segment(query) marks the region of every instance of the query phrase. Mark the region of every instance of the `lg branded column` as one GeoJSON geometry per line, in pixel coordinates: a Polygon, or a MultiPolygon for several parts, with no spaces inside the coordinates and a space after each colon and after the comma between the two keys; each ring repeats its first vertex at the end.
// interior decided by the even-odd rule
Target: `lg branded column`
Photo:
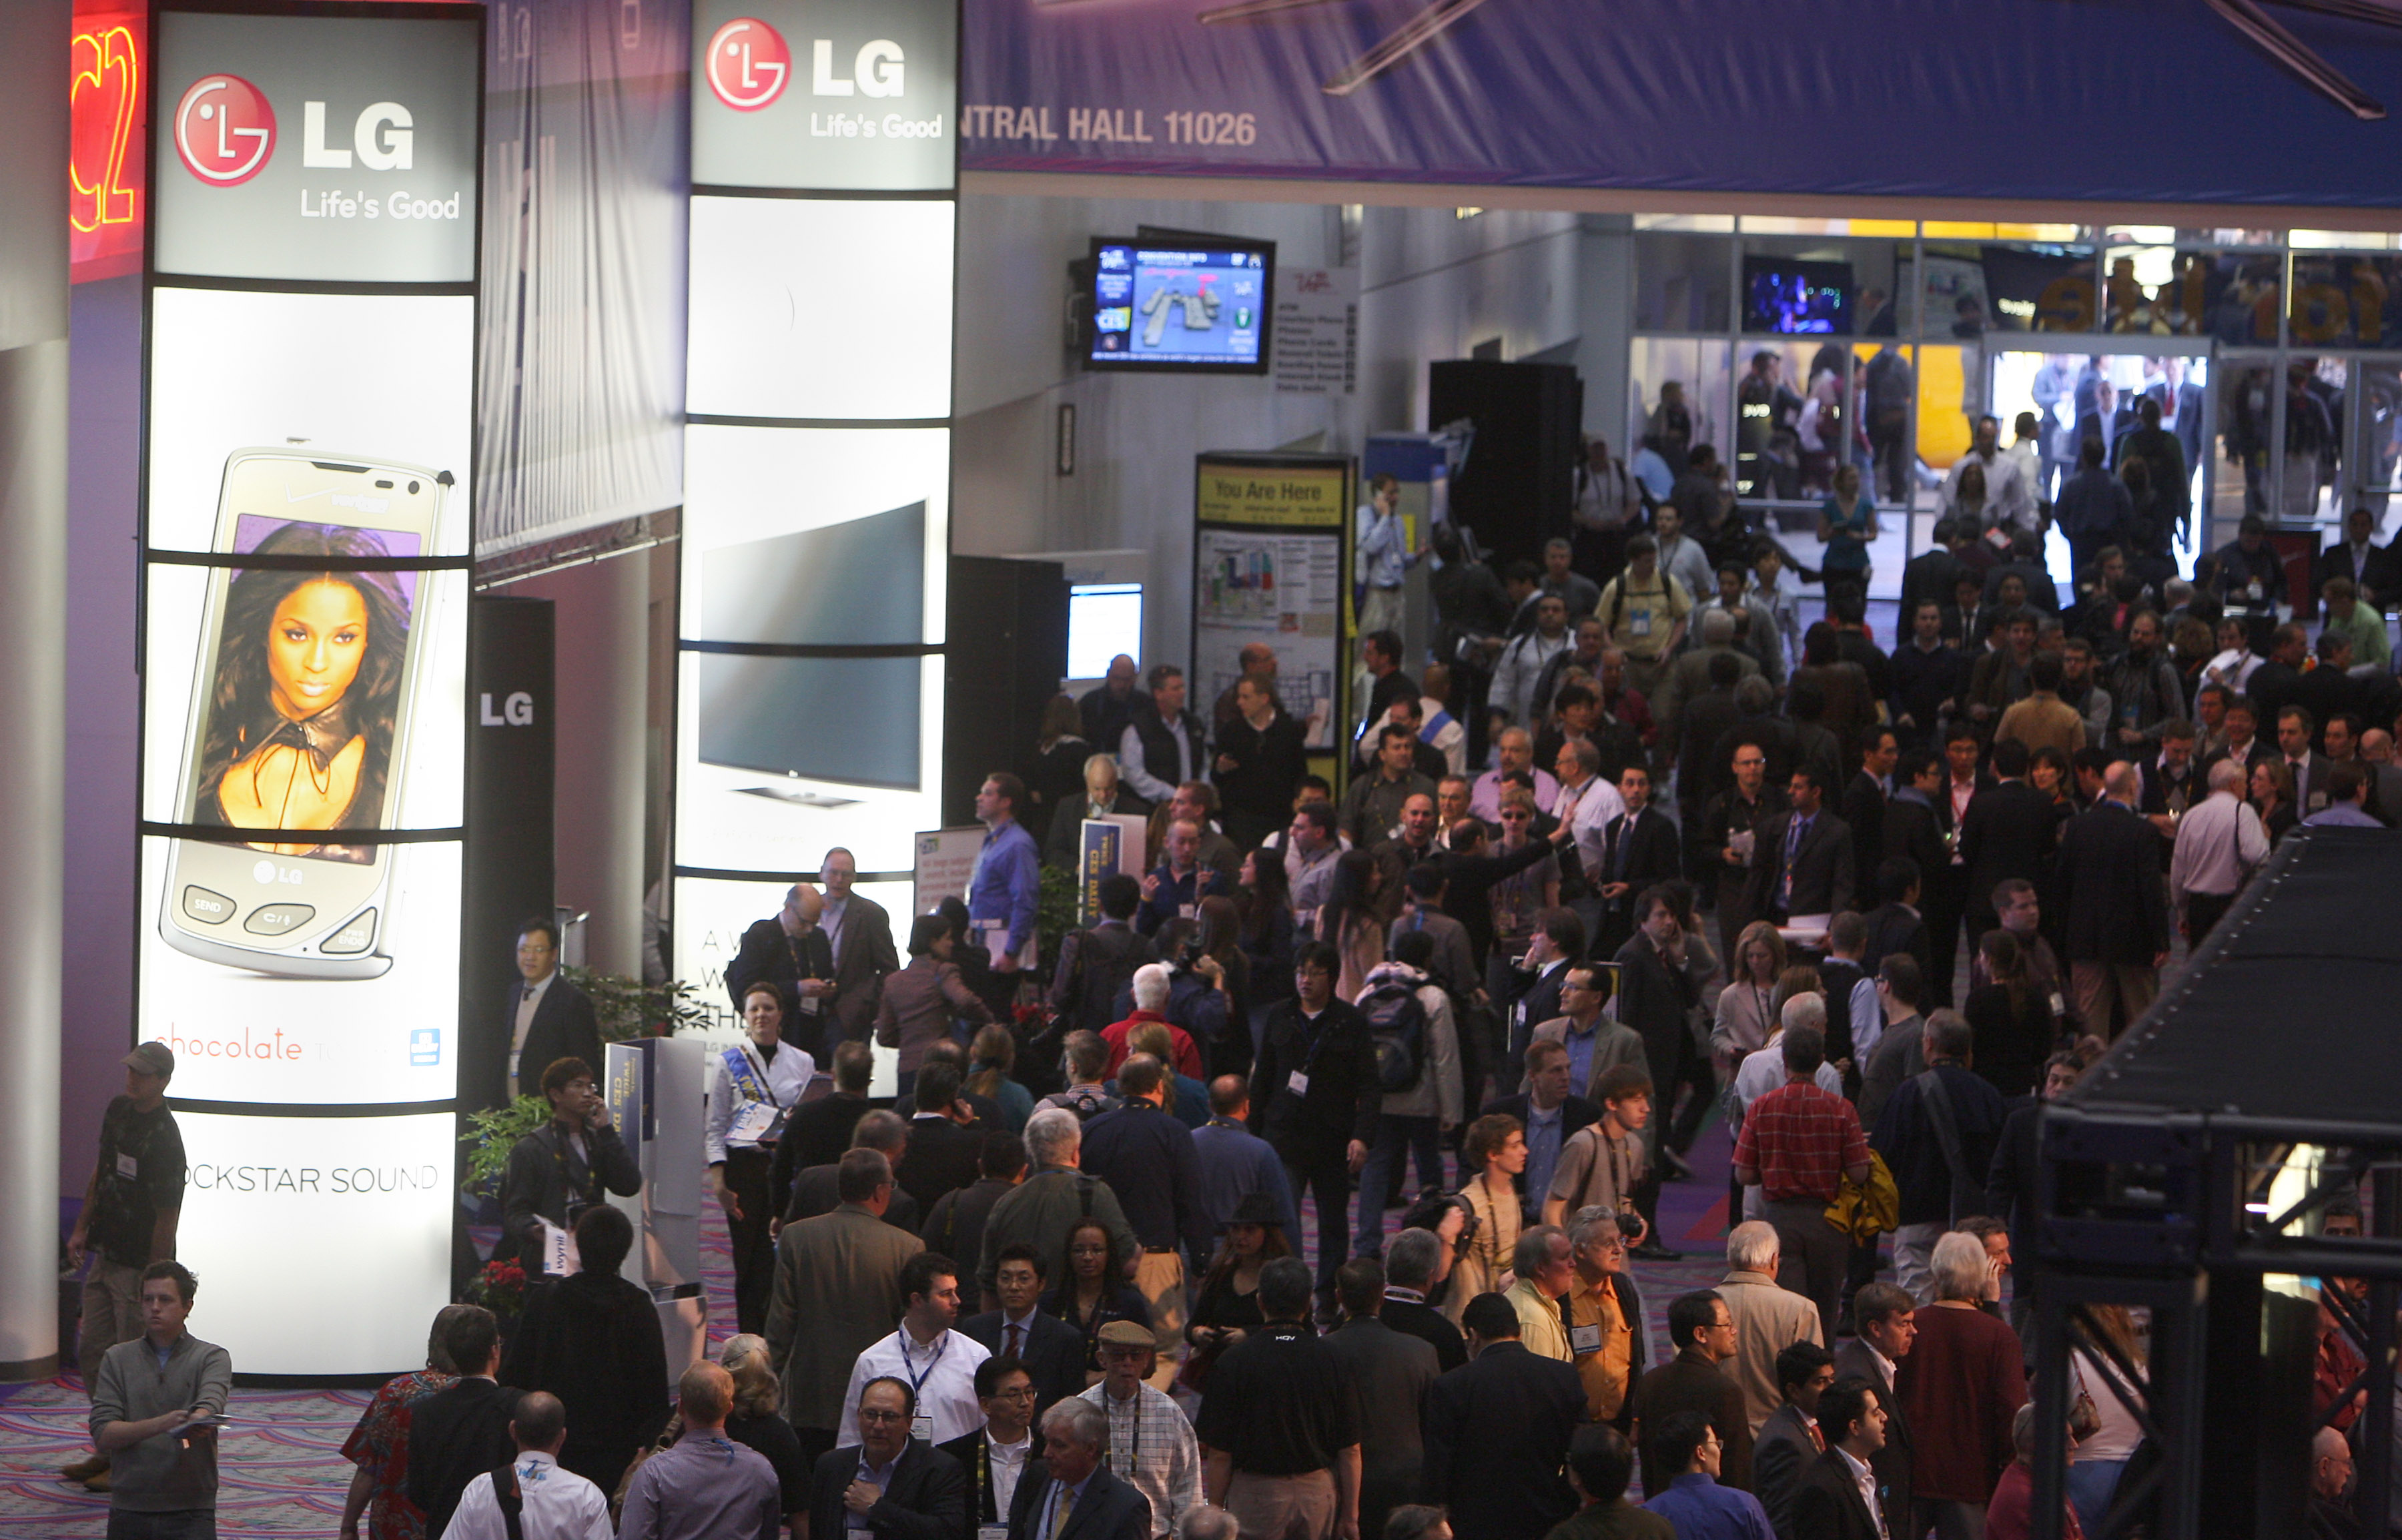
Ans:
{"type": "Polygon", "coordinates": [[[868,893],[904,915],[914,832],[938,825],[950,441],[958,21],[956,0],[702,0],[695,13],[686,499],[683,547],[676,833],[675,970],[731,1022],[721,977],[746,925],[775,911],[790,873],[814,872],[830,846],[851,848],[868,893]]]}
{"type": "Polygon", "coordinates": [[[175,1051],[173,1094],[189,1157],[179,1254],[206,1282],[207,1331],[246,1373],[315,1376],[392,1371],[421,1362],[426,1324],[447,1298],[453,1171],[480,128],[480,7],[348,5],[262,14],[165,7],[155,16],[154,204],[147,265],[138,1033],[175,1051]]]}

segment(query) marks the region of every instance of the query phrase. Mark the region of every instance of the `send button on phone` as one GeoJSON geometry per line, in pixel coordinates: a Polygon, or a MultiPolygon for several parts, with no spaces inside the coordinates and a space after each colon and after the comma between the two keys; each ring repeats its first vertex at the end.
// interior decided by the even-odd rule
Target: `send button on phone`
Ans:
{"type": "Polygon", "coordinates": [[[237,905],[230,899],[197,886],[187,886],[183,892],[183,909],[187,916],[206,923],[216,924],[231,918],[237,905]]]}
{"type": "Polygon", "coordinates": [[[273,904],[259,908],[245,920],[244,928],[252,933],[268,936],[283,935],[303,924],[314,914],[313,907],[306,904],[273,904]]]}

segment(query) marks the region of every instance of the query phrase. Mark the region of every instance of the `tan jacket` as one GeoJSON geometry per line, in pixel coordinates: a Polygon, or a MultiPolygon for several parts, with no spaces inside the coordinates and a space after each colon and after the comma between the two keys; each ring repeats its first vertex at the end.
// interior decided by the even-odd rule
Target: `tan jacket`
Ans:
{"type": "Polygon", "coordinates": [[[1808,1297],[1782,1289],[1772,1275],[1737,1269],[1730,1272],[1717,1287],[1737,1328],[1738,1344],[1736,1356],[1719,1367],[1742,1390],[1749,1428],[1755,1435],[1782,1402],[1774,1361],[1783,1349],[1802,1341],[1824,1346],[1819,1313],[1808,1297]]]}
{"type": "Polygon", "coordinates": [[[900,1275],[908,1258],[924,1249],[922,1241],[854,1203],[844,1203],[830,1213],[785,1226],[777,1242],[774,1283],[766,1332],[770,1362],[781,1380],[784,1415],[798,1428],[833,1430],[840,1426],[843,1397],[858,1354],[895,1329],[901,1313],[900,1275]]]}

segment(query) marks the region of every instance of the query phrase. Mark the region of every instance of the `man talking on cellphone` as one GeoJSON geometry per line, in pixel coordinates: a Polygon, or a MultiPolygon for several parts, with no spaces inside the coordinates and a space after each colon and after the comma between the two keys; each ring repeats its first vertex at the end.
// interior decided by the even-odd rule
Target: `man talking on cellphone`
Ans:
{"type": "Polygon", "coordinates": [[[603,1191],[627,1197],[641,1191],[642,1179],[636,1162],[614,1127],[590,1067],[580,1057],[553,1060],[542,1073],[540,1086],[553,1112],[550,1121],[519,1139],[510,1153],[502,1182],[503,1235],[498,1252],[510,1247],[530,1276],[545,1272],[546,1225],[570,1231],[583,1210],[603,1201],[603,1191]]]}

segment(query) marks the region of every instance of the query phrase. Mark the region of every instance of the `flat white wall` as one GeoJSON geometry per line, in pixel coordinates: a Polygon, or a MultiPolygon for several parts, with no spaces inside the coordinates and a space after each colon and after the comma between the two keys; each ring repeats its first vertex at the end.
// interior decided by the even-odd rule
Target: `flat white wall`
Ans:
{"type": "Polygon", "coordinates": [[[1189,640],[1193,455],[1203,450],[1266,450],[1323,433],[1326,449],[1357,454],[1369,432],[1424,430],[1426,365],[1497,337],[1509,360],[1570,345],[1579,335],[1580,227],[1576,215],[1495,212],[1462,220],[1447,211],[1110,199],[968,197],[960,201],[954,549],[976,556],[1129,547],[1150,552],[1152,576],[1145,626],[1147,661],[1184,662],[1189,640]],[[1264,377],[1091,375],[1075,367],[1065,335],[1068,264],[1086,254],[1090,236],[1130,234],[1140,223],[1276,241],[1280,267],[1358,266],[1361,279],[1359,392],[1350,398],[1279,394],[1264,377]],[[1077,407],[1076,473],[1055,472],[1058,406],[1077,407]]]}

